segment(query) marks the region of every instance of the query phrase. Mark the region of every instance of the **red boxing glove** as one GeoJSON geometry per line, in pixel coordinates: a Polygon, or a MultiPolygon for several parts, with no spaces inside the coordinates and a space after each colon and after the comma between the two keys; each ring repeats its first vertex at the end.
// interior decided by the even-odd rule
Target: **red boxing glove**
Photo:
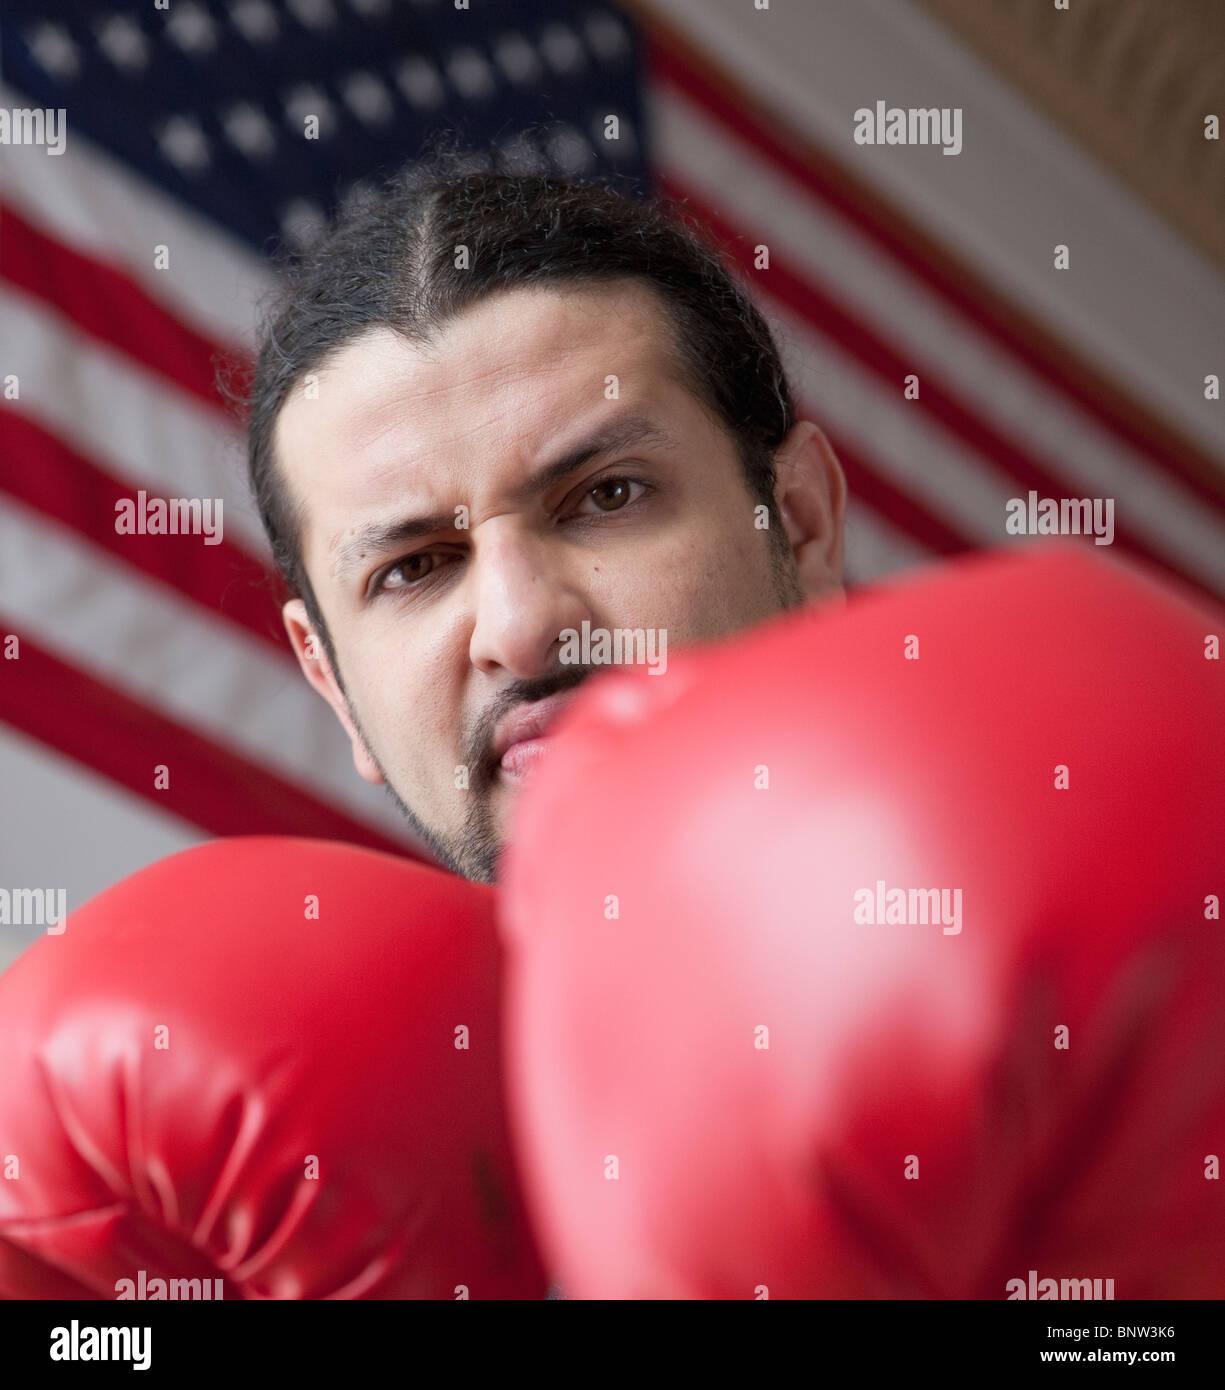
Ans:
{"type": "Polygon", "coordinates": [[[541,1298],[548,1287],[524,1215],[508,1144],[500,1081],[499,960],[491,890],[405,860],[339,843],[270,837],[214,841],[151,865],[68,915],[67,930],[36,943],[0,980],[0,1052],[6,1066],[0,1108],[0,1294],[7,1298],[223,1297],[230,1298],[541,1298]]]}
{"type": "Polygon", "coordinates": [[[500,906],[508,945],[508,1085],[529,1200],[549,1265],[571,1297],[1164,1298],[1225,1296],[1225,1190],[1216,1173],[1225,1143],[1225,944],[1216,906],[1225,884],[1225,678],[1209,639],[1225,632],[1225,616],[1139,569],[1060,547],[977,558],[854,600],[843,614],[808,610],[673,661],[665,678],[626,672],[602,678],[567,711],[555,747],[521,803],[500,906]]]}

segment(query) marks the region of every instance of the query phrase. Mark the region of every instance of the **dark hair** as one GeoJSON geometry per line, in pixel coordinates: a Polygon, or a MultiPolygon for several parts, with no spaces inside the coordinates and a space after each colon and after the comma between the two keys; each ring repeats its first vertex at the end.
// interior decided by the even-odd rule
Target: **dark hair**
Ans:
{"type": "Polygon", "coordinates": [[[357,335],[376,326],[388,327],[413,342],[427,342],[464,310],[498,291],[524,286],[554,286],[634,278],[655,289],[665,305],[682,379],[736,441],[750,495],[768,507],[771,540],[786,545],[773,500],[773,453],[793,423],[792,395],[774,341],[760,313],[710,249],[686,226],[680,206],[641,199],[607,186],[569,182],[558,177],[446,171],[447,153],[396,178],[352,208],[287,271],[283,290],[267,319],[246,404],[250,485],[279,571],[292,595],[301,597],[336,666],[329,638],[300,554],[301,518],[278,475],[273,444],[276,418],[291,389],[357,335]],[[468,247],[468,268],[456,269],[456,247],[468,247]]]}

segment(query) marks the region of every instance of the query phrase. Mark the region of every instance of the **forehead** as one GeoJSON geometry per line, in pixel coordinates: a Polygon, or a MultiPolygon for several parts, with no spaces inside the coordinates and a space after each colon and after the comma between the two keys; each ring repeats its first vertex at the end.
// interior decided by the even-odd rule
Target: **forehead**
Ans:
{"type": "Polygon", "coordinates": [[[517,289],[486,298],[447,324],[429,345],[411,344],[387,328],[373,329],[342,347],[317,374],[317,386],[301,382],[280,410],[274,437],[277,466],[303,517],[303,554],[320,535],[329,547],[337,541],[336,528],[399,498],[407,487],[429,493],[495,481],[501,464],[508,483],[581,415],[595,418],[608,401],[608,377],[617,377],[619,398],[631,397],[640,410],[680,393],[669,326],[662,300],[646,285],[631,280],[606,285],[517,289]]]}

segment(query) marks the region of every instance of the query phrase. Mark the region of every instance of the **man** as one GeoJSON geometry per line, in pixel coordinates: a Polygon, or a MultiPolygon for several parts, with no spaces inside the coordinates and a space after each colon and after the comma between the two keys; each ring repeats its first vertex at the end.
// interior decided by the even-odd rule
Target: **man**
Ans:
{"type": "Polygon", "coordinates": [[[828,440],[813,423],[795,420],[790,390],[769,330],[745,294],[670,211],[610,190],[541,178],[471,174],[396,184],[340,222],[295,271],[262,343],[252,390],[249,432],[250,481],[290,596],[282,615],[304,675],[331,706],[351,739],[357,772],[381,784],[440,860],[469,879],[493,882],[513,800],[561,709],[598,662],[572,660],[566,634],[641,629],[674,646],[727,634],[798,603],[840,596],[845,480],[828,440]]]}

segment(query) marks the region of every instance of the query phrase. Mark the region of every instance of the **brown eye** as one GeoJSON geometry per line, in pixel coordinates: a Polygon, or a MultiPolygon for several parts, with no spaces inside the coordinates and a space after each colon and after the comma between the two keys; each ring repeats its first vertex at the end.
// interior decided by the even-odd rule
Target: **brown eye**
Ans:
{"type": "Polygon", "coordinates": [[[592,496],[601,510],[610,511],[615,510],[627,502],[629,495],[629,489],[627,484],[620,480],[613,480],[600,484],[597,488],[593,489],[592,496]]]}
{"type": "Polygon", "coordinates": [[[587,495],[601,512],[613,512],[620,509],[633,500],[631,488],[635,485],[632,480],[624,478],[612,478],[603,481],[590,490],[587,495]]]}
{"type": "Polygon", "coordinates": [[[433,568],[434,558],[429,552],[406,557],[387,570],[377,587],[378,591],[403,589],[409,587],[428,576],[433,568]],[[403,583],[388,583],[397,574],[401,576],[403,583]]]}

